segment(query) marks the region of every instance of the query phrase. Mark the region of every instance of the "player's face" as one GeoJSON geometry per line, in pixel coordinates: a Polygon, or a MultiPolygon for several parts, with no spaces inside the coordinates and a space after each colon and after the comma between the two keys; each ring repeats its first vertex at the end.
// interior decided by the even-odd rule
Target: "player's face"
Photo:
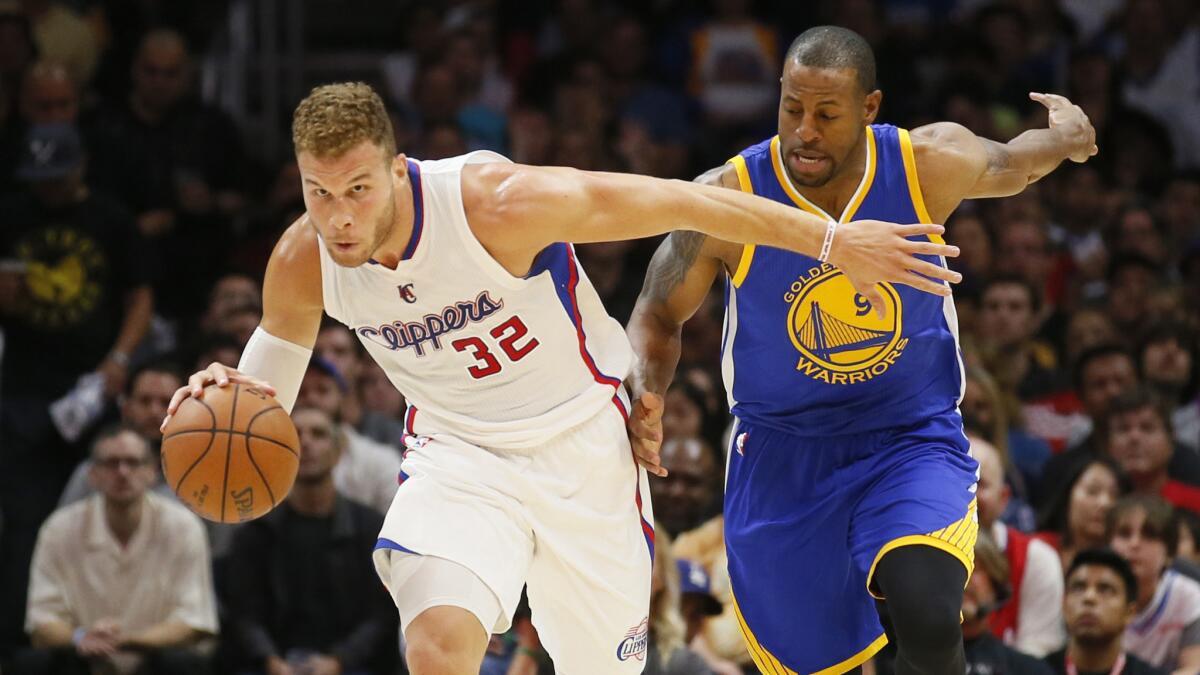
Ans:
{"type": "Polygon", "coordinates": [[[1064,619],[1073,638],[1084,643],[1106,642],[1123,633],[1135,610],[1135,604],[1128,602],[1124,582],[1116,572],[1107,566],[1085,564],[1076,569],[1066,581],[1063,609],[1064,619]]]}
{"type": "Polygon", "coordinates": [[[800,186],[821,187],[835,176],[864,139],[864,126],[873,122],[877,114],[882,95],[878,90],[868,93],[862,92],[854,70],[817,68],[800,65],[789,59],[784,68],[778,117],[778,131],[784,163],[792,180],[800,186]]]}
{"type": "Polygon", "coordinates": [[[365,141],[337,157],[318,157],[305,151],[297,156],[304,192],[304,200],[308,216],[319,232],[331,257],[338,265],[354,267],[367,263],[392,232],[395,218],[394,178],[402,178],[405,171],[403,157],[386,157],[378,145],[365,141]]]}

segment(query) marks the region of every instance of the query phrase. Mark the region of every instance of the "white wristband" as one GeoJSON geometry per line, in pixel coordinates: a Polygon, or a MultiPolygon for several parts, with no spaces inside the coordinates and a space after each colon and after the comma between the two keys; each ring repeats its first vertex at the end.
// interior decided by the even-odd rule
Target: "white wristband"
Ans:
{"type": "Polygon", "coordinates": [[[835,219],[828,222],[826,233],[818,259],[822,263],[827,262],[831,249],[838,223],[835,219]]]}

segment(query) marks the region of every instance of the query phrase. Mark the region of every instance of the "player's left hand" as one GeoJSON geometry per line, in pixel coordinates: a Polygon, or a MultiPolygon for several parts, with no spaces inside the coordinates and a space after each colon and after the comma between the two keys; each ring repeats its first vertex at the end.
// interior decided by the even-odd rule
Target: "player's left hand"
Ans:
{"type": "Polygon", "coordinates": [[[1072,149],[1069,159],[1080,164],[1098,153],[1095,130],[1089,119],[1080,106],[1074,104],[1068,99],[1060,95],[1031,92],[1029,95],[1031,99],[1044,105],[1049,111],[1049,128],[1058,130],[1072,149]]]}
{"type": "Polygon", "coordinates": [[[342,671],[340,662],[335,658],[331,656],[320,654],[314,654],[305,661],[302,672],[308,675],[341,675],[342,671]]]}
{"type": "Polygon", "coordinates": [[[662,417],[664,406],[663,397],[651,392],[644,392],[634,403],[627,425],[630,440],[637,462],[651,474],[661,477],[667,476],[667,470],[661,466],[659,452],[663,438],[662,427],[662,417]]]}

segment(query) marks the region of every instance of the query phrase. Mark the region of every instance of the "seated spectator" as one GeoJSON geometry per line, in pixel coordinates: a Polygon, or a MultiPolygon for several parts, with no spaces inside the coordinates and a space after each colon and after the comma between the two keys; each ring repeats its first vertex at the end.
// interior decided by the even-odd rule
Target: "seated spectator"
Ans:
{"type": "Polygon", "coordinates": [[[1107,413],[1109,403],[1118,395],[1138,384],[1136,364],[1132,356],[1119,345],[1110,343],[1097,346],[1083,352],[1075,364],[1074,385],[1086,417],[1085,423],[1077,430],[1067,450],[1050,458],[1043,467],[1041,480],[1035,492],[1035,504],[1042,508],[1061,494],[1067,477],[1076,466],[1090,458],[1099,455],[1101,448],[1095,430],[1107,413]]]}
{"type": "MultiPolygon", "coordinates": [[[[368,361],[374,359],[364,359],[363,347],[354,333],[341,324],[330,322],[320,328],[314,348],[314,353],[331,363],[345,380],[346,388],[343,394],[340,415],[341,421],[351,426],[368,438],[377,442],[397,447],[402,445],[405,432],[400,415],[387,416],[365,408],[360,397],[360,381],[368,361]]],[[[398,395],[396,387],[388,383],[389,388],[398,395]]]]}
{"type": "Polygon", "coordinates": [[[1138,352],[1138,363],[1143,381],[1157,393],[1171,408],[1171,417],[1175,442],[1194,452],[1200,452],[1200,399],[1197,395],[1197,390],[1200,386],[1200,362],[1197,358],[1195,335],[1186,326],[1176,323],[1160,323],[1150,328],[1142,340],[1138,352]]]}
{"type": "Polygon", "coordinates": [[[1004,556],[986,534],[981,531],[975,546],[975,569],[964,592],[962,607],[962,630],[967,673],[990,673],[996,675],[1048,675],[1049,670],[1043,663],[1033,657],[1006,646],[993,633],[990,626],[991,614],[999,607],[1003,607],[1011,592],[1008,587],[1009,569],[1004,556]]]}
{"type": "Polygon", "coordinates": [[[719,615],[706,617],[701,623],[699,632],[689,642],[689,646],[704,657],[714,672],[725,675],[744,669],[748,672],[756,672],[741,630],[741,625],[734,605],[723,532],[723,515],[717,515],[696,529],[680,534],[673,547],[673,555],[680,559],[686,559],[699,565],[708,573],[711,592],[723,607],[719,615]]]}
{"type": "Polygon", "coordinates": [[[64,65],[53,61],[40,61],[31,66],[25,74],[21,86],[19,104],[22,121],[31,126],[50,124],[77,124],[79,114],[80,96],[77,86],[64,65]]]}
{"type": "Polygon", "coordinates": [[[243,524],[235,533],[222,592],[229,613],[230,657],[236,667],[255,674],[310,673],[317,675],[345,675],[388,672],[398,654],[398,619],[387,592],[379,583],[369,554],[384,520],[381,515],[345,497],[334,485],[333,472],[341,453],[337,428],[331,414],[300,402],[292,414],[301,442],[299,474],[288,499],[262,518],[243,524]]]}
{"type": "MultiPolygon", "coordinates": [[[[1029,489],[1040,477],[1042,466],[1051,455],[1050,447],[1046,442],[1027,433],[1021,427],[1019,417],[1020,411],[1014,400],[1005,396],[987,370],[977,367],[968,367],[966,375],[966,388],[960,406],[966,427],[977,431],[999,450],[1004,461],[1005,479],[1021,503],[1027,503],[1029,496],[1029,489]]],[[[1030,530],[1033,526],[1015,504],[1010,503],[1002,517],[1005,522],[1024,530],[1030,530]]]]}
{"type": "Polygon", "coordinates": [[[998,275],[984,284],[978,322],[978,339],[987,363],[996,366],[988,369],[994,373],[1003,374],[1001,385],[1003,389],[1013,392],[1023,401],[1030,401],[1054,394],[1064,388],[1053,347],[1035,338],[1039,327],[1040,293],[1022,277],[998,275]]]}
{"type": "Polygon", "coordinates": [[[709,573],[700,563],[684,559],[676,559],[679,572],[681,598],[680,603],[681,613],[687,628],[686,639],[689,643],[698,635],[707,617],[720,615],[723,609],[720,602],[713,593],[709,573]]]}
{"type": "Polygon", "coordinates": [[[678,565],[671,551],[672,542],[663,529],[655,528],[659,532],[653,567],[646,660],[645,675],[712,675],[713,671],[701,656],[689,649],[686,638],[687,628],[681,610],[681,584],[678,565]]]}
{"type": "Polygon", "coordinates": [[[1131,495],[1118,502],[1109,514],[1107,529],[1112,549],[1128,561],[1137,581],[1136,615],[1125,632],[1124,646],[1133,654],[1157,667],[1172,671],[1185,669],[1190,673],[1200,669],[1200,584],[1168,568],[1176,550],[1178,533],[1170,505],[1156,496],[1146,495],[1131,495]]]}
{"type": "Polygon", "coordinates": [[[656,516],[671,535],[678,535],[698,527],[720,510],[719,500],[722,477],[721,462],[709,443],[697,437],[691,436],[672,437],[665,434],[665,440],[661,447],[660,456],[661,465],[668,473],[650,483],[651,495],[657,510],[656,516]]]}
{"type": "Polygon", "coordinates": [[[156,477],[149,443],[135,429],[119,427],[101,432],[93,444],[90,479],[100,493],[55,511],[42,527],[33,559],[25,627],[35,648],[19,656],[17,673],[86,673],[93,667],[124,673],[171,675],[206,672],[207,657],[192,648],[199,639],[218,632],[208,544],[199,518],[182,506],[147,490],[156,477]]]}
{"type": "Polygon", "coordinates": [[[1077,551],[1108,545],[1107,524],[1108,513],[1117,500],[1131,491],[1129,481],[1117,464],[1107,457],[1095,457],[1080,464],[1070,476],[1063,491],[1041,515],[1041,531],[1036,536],[1058,550],[1063,570],[1069,569],[1077,551]]]}
{"type": "Polygon", "coordinates": [[[1048,544],[1003,523],[998,519],[1011,495],[1008,486],[1004,481],[1001,459],[996,448],[982,438],[969,436],[971,453],[979,465],[979,480],[977,489],[979,529],[988,533],[1005,561],[1009,597],[1006,603],[991,613],[990,622],[992,630],[1005,644],[1038,658],[1061,647],[1065,640],[1060,612],[1062,596],[1062,570],[1057,554],[1048,544]]]}
{"type": "Polygon", "coordinates": [[[1200,458],[1185,449],[1176,452],[1171,433],[1170,414],[1153,393],[1145,389],[1135,389],[1119,396],[1111,403],[1105,429],[1104,445],[1108,454],[1130,478],[1134,492],[1161,496],[1174,506],[1200,513],[1200,458]]]}
{"type": "Polygon", "coordinates": [[[1124,636],[1136,612],[1138,584],[1128,562],[1109,549],[1092,548],[1083,550],[1076,556],[1067,572],[1063,609],[1069,641],[1066,648],[1047,656],[1045,660],[1057,675],[1167,675],[1167,671],[1154,667],[1124,649],[1124,636]]]}
{"type": "MultiPolygon", "coordinates": [[[[175,365],[165,362],[157,362],[145,365],[135,371],[128,381],[125,392],[119,399],[121,422],[139,434],[151,448],[152,456],[151,467],[156,475],[150,489],[168,498],[174,498],[174,493],[162,480],[161,462],[159,457],[162,435],[160,426],[166,414],[167,407],[174,393],[185,382],[182,373],[175,365]]],[[[61,507],[88,497],[95,493],[96,487],[90,480],[93,463],[90,459],[85,459],[77,467],[63,491],[59,501],[61,507]]]]}
{"type": "Polygon", "coordinates": [[[386,515],[399,484],[398,479],[401,469],[401,454],[397,448],[379,443],[368,438],[340,419],[342,398],[346,389],[346,382],[333,364],[318,356],[314,356],[302,381],[297,400],[298,405],[318,408],[335,420],[341,452],[340,460],[333,470],[334,481],[339,492],[386,515]]]}
{"type": "Polygon", "coordinates": [[[406,406],[404,396],[391,381],[385,371],[373,358],[362,359],[363,371],[359,379],[359,395],[364,411],[388,419],[402,419],[406,406]]]}

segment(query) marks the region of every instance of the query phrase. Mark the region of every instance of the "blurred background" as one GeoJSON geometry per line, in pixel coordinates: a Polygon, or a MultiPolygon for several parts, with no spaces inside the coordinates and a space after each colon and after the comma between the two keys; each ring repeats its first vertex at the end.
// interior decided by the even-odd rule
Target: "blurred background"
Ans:
{"type": "MultiPolygon", "coordinates": [[[[909,128],[946,119],[1001,142],[1047,122],[1029,91],[1061,93],[1083,107],[1096,127],[1100,154],[1082,166],[1069,163],[1012,199],[965,202],[946,225],[964,280],[954,291],[968,382],[962,410],[974,441],[995,449],[994,498],[979,492],[982,524],[1004,541],[1042,540],[1064,567],[1081,547],[1113,543],[1112,505],[1130,491],[1166,501],[1180,537],[1145,579],[1153,588],[1172,565],[1186,578],[1200,520],[1200,362],[1200,10],[1194,0],[558,0],[0,0],[0,667],[6,672],[72,672],[45,649],[38,622],[53,619],[91,635],[97,620],[132,611],[120,602],[76,595],[134,572],[147,580],[174,563],[125,541],[110,551],[83,531],[51,537],[73,504],[113,505],[118,493],[169,495],[157,474],[158,423],[180,378],[215,359],[233,365],[261,315],[261,276],[273,243],[304,208],[290,141],[290,111],[313,85],[357,79],[374,85],[389,106],[400,152],[427,160],[488,148],[521,162],[689,179],[774,133],[782,55],[793,36],[813,25],[838,24],[859,32],[875,49],[883,103],[879,121],[909,128]]],[[[395,616],[369,565],[368,552],[352,546],[390,503],[401,443],[403,400],[343,326],[324,327],[300,398],[310,411],[302,449],[332,443],[326,474],[354,510],[286,516],[240,528],[206,525],[188,550],[210,562],[191,575],[186,599],[164,589],[124,598],[142,612],[125,626],[186,625],[171,639],[120,648],[136,658],[104,657],[119,672],[402,673],[395,616]]],[[[666,398],[664,462],[672,475],[652,482],[661,541],[650,633],[661,655],[646,672],[755,672],[731,614],[719,515],[728,417],[718,365],[723,311],[720,286],[685,329],[679,377],[666,398]]],[[[657,240],[580,246],[579,256],[611,314],[627,321],[657,240]]],[[[995,638],[1039,658],[1062,647],[1068,635],[1060,604],[1045,603],[1010,626],[992,622],[995,638]]],[[[525,615],[508,634],[492,641],[485,673],[553,672],[525,615]]],[[[1170,670],[1189,667],[1186,642],[1154,665],[1170,670]]]]}

